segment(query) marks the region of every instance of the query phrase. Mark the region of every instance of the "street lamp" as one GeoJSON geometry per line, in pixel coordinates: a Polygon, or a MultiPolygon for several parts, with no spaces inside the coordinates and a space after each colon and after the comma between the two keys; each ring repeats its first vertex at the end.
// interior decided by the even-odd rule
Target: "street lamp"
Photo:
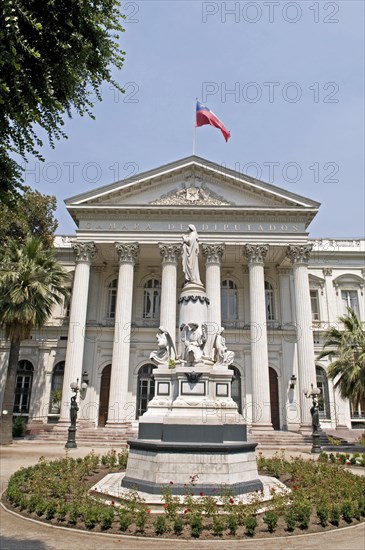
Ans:
{"type": "Polygon", "coordinates": [[[68,438],[64,448],[77,448],[75,437],[76,437],[76,427],[77,415],[79,408],[77,402],[77,394],[80,392],[81,397],[85,393],[87,386],[86,382],[81,383],[81,389],[78,384],[80,379],[77,379],[77,381],[70,384],[71,390],[75,393],[71,398],[70,407],[70,425],[68,429],[68,438]]]}
{"type": "Polygon", "coordinates": [[[310,409],[311,414],[312,418],[312,444],[311,453],[317,454],[321,452],[320,439],[320,430],[319,432],[320,425],[319,418],[319,414],[318,395],[322,392],[318,387],[314,388],[312,383],[310,390],[306,389],[302,390],[306,398],[312,398],[312,405],[310,409]]]}

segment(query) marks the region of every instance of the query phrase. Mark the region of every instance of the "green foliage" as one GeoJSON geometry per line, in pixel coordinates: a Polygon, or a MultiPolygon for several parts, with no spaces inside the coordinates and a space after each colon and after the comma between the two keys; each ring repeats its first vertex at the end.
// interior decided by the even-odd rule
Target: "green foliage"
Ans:
{"type": "Polygon", "coordinates": [[[35,125],[44,130],[53,148],[56,140],[66,136],[62,130],[64,114],[71,116],[71,111],[92,116],[91,110],[96,100],[101,100],[101,87],[104,81],[113,84],[117,89],[122,90],[112,77],[112,67],[119,69],[123,66],[124,54],[117,41],[123,29],[120,23],[120,3],[115,0],[98,0],[94,2],[67,0],[56,2],[52,0],[21,0],[13,1],[7,0],[2,3],[0,56],[1,60],[0,99],[2,114],[0,121],[0,172],[3,178],[0,185],[6,200],[18,186],[19,168],[9,155],[9,151],[18,153],[25,158],[25,154],[34,154],[41,158],[36,149],[42,145],[35,125]]]}
{"type": "Polygon", "coordinates": [[[45,248],[50,248],[53,246],[54,234],[57,228],[58,224],[54,217],[56,206],[56,197],[42,194],[25,186],[24,192],[13,200],[11,204],[0,203],[0,247],[1,255],[8,245],[9,241],[13,238],[19,245],[24,243],[29,235],[39,237],[45,248]]]}
{"type": "Polygon", "coordinates": [[[235,513],[230,513],[227,518],[227,526],[231,535],[235,536],[237,531],[238,525],[238,519],[235,513]]]}
{"type": "Polygon", "coordinates": [[[92,529],[96,526],[100,519],[100,507],[96,504],[92,504],[89,502],[84,505],[82,512],[82,514],[85,526],[88,529],[92,529]]]}
{"type": "Polygon", "coordinates": [[[175,517],[173,523],[173,532],[178,536],[182,534],[184,526],[184,522],[182,518],[179,515],[175,517]]]}
{"type": "Polygon", "coordinates": [[[347,398],[355,403],[365,399],[365,332],[362,327],[362,323],[353,310],[348,307],[348,314],[339,318],[339,320],[345,329],[340,330],[335,327],[331,327],[326,331],[325,336],[326,340],[323,347],[323,351],[319,355],[318,359],[328,357],[332,361],[327,370],[327,376],[332,379],[336,379],[334,387],[338,389],[342,398],[347,398]]]}
{"type": "Polygon", "coordinates": [[[365,447],[365,432],[363,432],[361,436],[359,436],[358,440],[357,438],[357,443],[360,445],[364,445],[365,447]]]}
{"type": "Polygon", "coordinates": [[[100,526],[103,531],[110,529],[113,523],[114,519],[114,508],[110,507],[108,507],[101,510],[99,520],[100,518],[100,526]]]}
{"type": "Polygon", "coordinates": [[[101,456],[101,463],[105,466],[110,468],[114,468],[117,464],[118,459],[117,458],[117,454],[115,449],[111,449],[105,454],[101,456]]]}
{"type": "Polygon", "coordinates": [[[342,503],[341,508],[341,513],[343,518],[347,523],[351,523],[354,515],[354,507],[351,501],[350,500],[346,500],[342,503]]]}
{"type": "Polygon", "coordinates": [[[340,507],[337,505],[333,505],[330,510],[330,523],[335,526],[338,526],[340,522],[341,513],[340,511],[340,507]]]}
{"type": "Polygon", "coordinates": [[[165,533],[167,529],[167,524],[166,517],[163,515],[159,515],[154,521],[153,523],[156,535],[161,535],[165,533]]]}
{"type": "Polygon", "coordinates": [[[308,502],[298,502],[295,506],[295,511],[296,519],[300,528],[302,529],[306,529],[309,527],[311,512],[311,504],[308,502]]]}
{"type": "Polygon", "coordinates": [[[199,538],[203,530],[203,524],[202,515],[199,513],[195,513],[190,515],[189,521],[191,533],[191,536],[195,538],[199,538]]]}
{"type": "Polygon", "coordinates": [[[269,533],[273,533],[274,532],[277,526],[278,519],[278,515],[275,511],[271,510],[267,510],[264,515],[263,520],[267,525],[269,533]]]}
{"type": "Polygon", "coordinates": [[[127,510],[126,510],[122,508],[119,511],[119,518],[120,530],[124,532],[129,528],[132,522],[132,517],[131,513],[127,510]]]}
{"type": "Polygon", "coordinates": [[[81,512],[80,507],[78,502],[75,502],[69,506],[68,511],[68,523],[71,525],[76,525],[81,514],[81,512]]]}
{"type": "Polygon", "coordinates": [[[222,517],[219,515],[215,515],[213,518],[213,534],[216,536],[222,536],[225,528],[225,524],[222,517]]]}
{"type": "Polygon", "coordinates": [[[255,533],[257,526],[257,520],[255,516],[250,516],[246,518],[244,522],[245,530],[245,534],[250,537],[252,537],[256,534],[255,533]]]}
{"type": "Polygon", "coordinates": [[[328,440],[331,445],[336,446],[340,446],[341,444],[341,439],[328,435],[328,440]]]}
{"type": "Polygon", "coordinates": [[[172,519],[176,517],[178,512],[181,507],[180,501],[179,497],[172,495],[171,486],[166,486],[168,487],[163,487],[162,492],[162,499],[164,502],[164,512],[166,516],[172,519]]]}
{"type": "Polygon", "coordinates": [[[24,436],[27,422],[27,417],[16,416],[14,418],[13,416],[12,431],[12,436],[15,437],[22,437],[24,436]]]}
{"type": "Polygon", "coordinates": [[[326,527],[328,525],[329,513],[329,508],[327,504],[325,503],[320,503],[322,504],[318,504],[316,512],[317,516],[322,527],[326,527]]]}
{"type": "Polygon", "coordinates": [[[59,502],[57,509],[56,518],[58,522],[64,522],[67,514],[68,512],[69,507],[67,503],[68,502],[59,502]]]}
{"type": "Polygon", "coordinates": [[[137,513],[135,524],[139,532],[143,533],[145,529],[146,524],[148,517],[148,513],[146,508],[142,507],[137,513]]]}
{"type": "Polygon", "coordinates": [[[295,509],[292,507],[290,507],[284,517],[286,525],[287,531],[292,532],[295,528],[297,520],[296,513],[295,509]]]}

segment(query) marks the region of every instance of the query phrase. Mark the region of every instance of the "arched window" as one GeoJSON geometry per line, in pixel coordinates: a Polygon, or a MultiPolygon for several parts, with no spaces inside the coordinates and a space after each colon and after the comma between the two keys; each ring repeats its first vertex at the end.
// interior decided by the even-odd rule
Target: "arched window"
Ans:
{"type": "Polygon", "coordinates": [[[142,414],[147,411],[147,407],[149,402],[154,396],[155,386],[155,382],[153,376],[153,369],[156,368],[154,364],[146,364],[139,369],[138,376],[137,399],[137,407],[136,416],[137,420],[142,414]]]}
{"type": "Polygon", "coordinates": [[[237,405],[239,414],[242,414],[242,404],[241,381],[241,375],[239,370],[237,367],[230,365],[229,369],[233,371],[233,376],[231,384],[231,396],[233,400],[237,405]]]}
{"type": "Polygon", "coordinates": [[[319,407],[319,413],[321,418],[326,419],[331,419],[330,411],[330,407],[328,386],[328,382],[326,374],[324,369],[320,366],[316,366],[316,383],[317,387],[321,390],[318,401],[319,407]]]}
{"type": "Polygon", "coordinates": [[[158,319],[160,312],[160,281],[156,279],[149,279],[144,286],[143,309],[143,319],[158,319]]]}
{"type": "Polygon", "coordinates": [[[33,366],[30,361],[26,360],[20,360],[17,365],[16,388],[15,386],[14,404],[13,413],[28,413],[29,411],[30,398],[31,394],[33,375],[33,366]]]}
{"type": "Polygon", "coordinates": [[[117,290],[117,279],[113,279],[108,286],[107,307],[107,318],[114,319],[115,317],[116,302],[117,290]]]}
{"type": "Polygon", "coordinates": [[[269,282],[265,281],[265,295],[266,313],[266,317],[267,321],[271,321],[275,320],[274,296],[274,290],[272,286],[269,282]]]}
{"type": "Polygon", "coordinates": [[[238,318],[237,295],[237,286],[231,279],[227,279],[222,281],[221,288],[221,300],[222,316],[222,320],[228,321],[230,320],[234,320],[238,318]]]}
{"type": "Polygon", "coordinates": [[[62,396],[62,392],[64,373],[65,361],[61,361],[55,365],[52,375],[51,388],[49,408],[49,414],[59,414],[60,412],[62,396]]]}

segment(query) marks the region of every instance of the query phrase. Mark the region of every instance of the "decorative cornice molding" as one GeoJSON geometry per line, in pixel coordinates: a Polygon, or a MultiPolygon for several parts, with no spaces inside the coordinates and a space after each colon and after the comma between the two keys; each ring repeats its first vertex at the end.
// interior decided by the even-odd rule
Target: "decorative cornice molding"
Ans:
{"type": "Polygon", "coordinates": [[[308,263],[313,246],[313,244],[306,245],[289,245],[287,252],[287,256],[291,260],[293,264],[308,264],[308,263]]]}
{"type": "Polygon", "coordinates": [[[162,258],[162,263],[177,263],[178,258],[181,254],[182,250],[182,244],[178,243],[170,243],[166,244],[162,243],[158,243],[159,248],[160,250],[160,254],[162,258]]]}
{"type": "Polygon", "coordinates": [[[97,250],[94,242],[73,242],[72,247],[74,251],[76,263],[81,262],[85,262],[90,263],[95,257],[97,253],[97,250]]]}
{"type": "Polygon", "coordinates": [[[224,253],[225,247],[225,243],[205,244],[203,242],[202,247],[203,254],[205,257],[207,264],[220,264],[224,253]]]}
{"type": "Polygon", "coordinates": [[[119,264],[126,263],[130,263],[134,265],[138,255],[139,249],[139,245],[137,242],[129,243],[124,243],[116,242],[115,244],[118,255],[119,260],[119,264]]]}
{"type": "Polygon", "coordinates": [[[246,254],[249,264],[254,264],[256,263],[263,264],[266,256],[269,249],[268,245],[246,244],[245,246],[245,250],[246,254]]]}

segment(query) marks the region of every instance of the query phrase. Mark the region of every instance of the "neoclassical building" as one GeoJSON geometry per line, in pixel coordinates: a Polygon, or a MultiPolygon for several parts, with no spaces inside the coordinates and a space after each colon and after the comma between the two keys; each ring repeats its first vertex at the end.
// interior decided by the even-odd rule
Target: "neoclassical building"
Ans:
{"type": "MultiPolygon", "coordinates": [[[[77,226],[75,236],[56,236],[55,243],[59,260],[73,275],[71,301],[55,309],[52,317],[42,331],[35,331],[30,340],[22,343],[14,402],[14,414],[27,416],[32,423],[69,423],[70,383],[76,381],[88,383],[80,402],[79,420],[91,428],[122,428],[142,415],[154,393],[153,365],[149,356],[156,348],[156,334],[159,326],[166,327],[179,349],[178,298],[185,281],[180,258],[182,237],[190,223],[196,226],[200,239],[199,271],[209,299],[208,319],[209,343],[220,326],[224,326],[227,347],[235,353],[231,394],[249,426],[255,429],[300,431],[310,424],[309,402],[302,391],[314,385],[321,389],[320,408],[322,428],[365,428],[365,403],[350,403],[342,399],[326,376],[327,360],[315,360],[322,347],[324,331],[351,307],[365,320],[363,293],[365,239],[308,239],[308,227],[321,206],[317,202],[226,168],[196,156],[192,156],[68,199],[66,205],[77,226]]],[[[9,344],[1,339],[2,382],[8,360],[9,344]]]]}

